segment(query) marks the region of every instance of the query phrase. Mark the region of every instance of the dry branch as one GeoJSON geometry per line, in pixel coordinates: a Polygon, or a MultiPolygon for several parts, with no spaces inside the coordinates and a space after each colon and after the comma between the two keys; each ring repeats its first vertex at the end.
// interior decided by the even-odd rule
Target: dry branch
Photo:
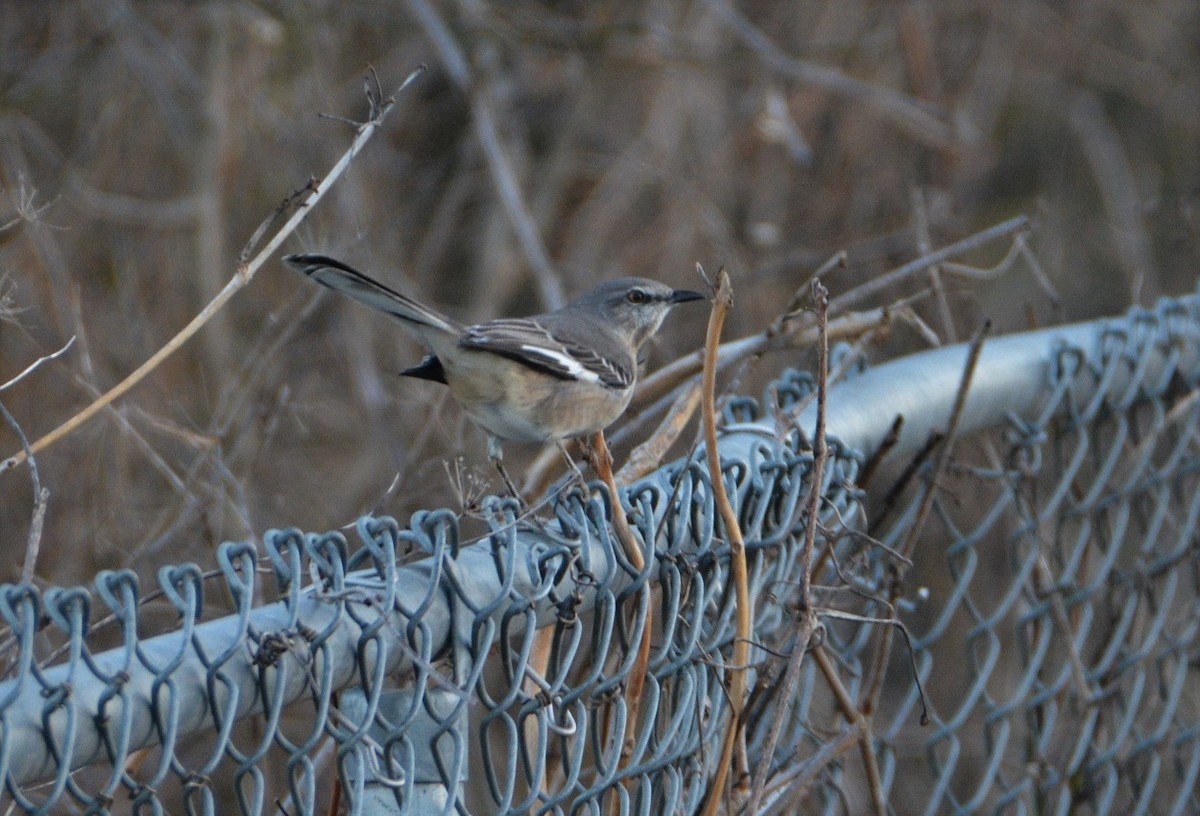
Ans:
{"type": "Polygon", "coordinates": [[[727,313],[732,306],[732,288],[727,271],[722,267],[718,272],[713,294],[713,306],[706,337],[702,413],[707,462],[714,503],[721,516],[730,549],[730,566],[735,592],[736,628],[728,688],[731,713],[716,772],[712,778],[704,811],[705,816],[714,816],[718,811],[732,763],[735,747],[739,741],[744,725],[742,715],[746,701],[746,674],[749,668],[753,615],[753,599],[750,594],[745,546],[740,525],[725,488],[717,440],[715,397],[717,358],[720,336],[727,313]]]}
{"type": "MultiPolygon", "coordinates": [[[[898,551],[904,560],[910,559],[933,505],[939,481],[948,463],[959,428],[983,344],[991,328],[990,322],[985,322],[973,338],[945,434],[939,440],[924,494],[916,515],[898,551]]],[[[890,657],[893,639],[893,627],[883,627],[879,648],[873,652],[872,662],[865,676],[859,707],[866,717],[871,718],[877,707],[890,657]]],[[[893,563],[891,568],[894,572],[891,582],[889,604],[893,607],[902,589],[905,567],[903,563],[893,563]]]]}
{"type": "Polygon", "coordinates": [[[814,281],[812,288],[818,334],[817,401],[817,417],[813,440],[814,457],[806,506],[807,518],[804,541],[798,566],[799,578],[799,613],[793,645],[770,725],[753,778],[747,809],[749,813],[756,813],[765,790],[774,753],[783,729],[785,717],[795,696],[800,677],[800,669],[816,624],[811,595],[811,576],[813,552],[815,548],[824,469],[828,451],[825,436],[828,377],[828,294],[819,281],[814,281]]]}
{"type": "Polygon", "coordinates": [[[474,129],[487,158],[489,172],[504,209],[510,220],[537,281],[543,304],[547,309],[556,309],[565,304],[565,298],[561,282],[553,267],[532,215],[524,202],[512,163],[504,151],[491,102],[486,93],[473,79],[465,53],[433,6],[425,0],[409,0],[408,6],[430,37],[443,60],[454,83],[469,99],[474,129]]]}
{"type": "MultiPolygon", "coordinates": [[[[613,474],[611,454],[605,440],[603,430],[591,436],[591,451],[592,467],[604,483],[609,493],[613,519],[613,527],[619,542],[632,567],[640,573],[644,573],[653,543],[640,544],[630,527],[613,474]]],[[[653,624],[653,604],[648,603],[636,658],[630,668],[624,691],[626,709],[625,732],[621,735],[620,766],[625,767],[631,759],[637,733],[640,704],[649,663],[653,624]]]]}
{"type": "MultiPolygon", "coordinates": [[[[28,451],[23,450],[0,462],[0,472],[9,470],[79,429],[102,410],[134,387],[195,335],[243,288],[251,281],[258,270],[274,253],[341,176],[378,128],[395,103],[395,97],[412,83],[422,71],[423,67],[412,72],[391,97],[372,98],[372,117],[360,126],[354,142],[328,174],[318,182],[309,182],[308,193],[296,206],[292,215],[253,258],[243,261],[222,290],[182,329],[144,363],[119,383],[57,428],[30,445],[28,451]]],[[[270,223],[291,205],[290,199],[264,223],[270,223]]],[[[254,246],[264,230],[261,226],[247,246],[254,246]]]]}

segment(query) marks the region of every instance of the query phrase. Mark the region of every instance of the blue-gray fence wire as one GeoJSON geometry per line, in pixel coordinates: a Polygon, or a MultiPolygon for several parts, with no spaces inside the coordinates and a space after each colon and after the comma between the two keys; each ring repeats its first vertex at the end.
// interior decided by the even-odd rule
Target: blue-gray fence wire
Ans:
{"type": "MultiPolygon", "coordinates": [[[[874,783],[894,813],[1200,813],[1200,508],[1197,380],[1200,376],[1200,298],[1186,297],[1115,319],[987,341],[952,445],[944,439],[968,356],[965,347],[946,348],[868,369],[844,349],[838,368],[851,373],[828,398],[830,455],[820,507],[813,587],[821,624],[812,642],[829,661],[804,658],[797,692],[786,699],[779,689],[799,621],[797,563],[805,531],[814,411],[812,378],[788,372],[758,402],[737,399],[727,407],[721,447],[724,476],[748,545],[755,637],[744,737],[734,770],[757,767],[777,707],[787,707],[763,802],[767,813],[868,813],[874,783]]],[[[635,570],[612,535],[605,492],[568,490],[539,521],[518,521],[511,502],[486,505],[487,535],[468,543],[455,513],[417,512],[406,527],[389,518],[362,518],[354,538],[281,529],[220,548],[217,587],[194,564],[164,567],[154,605],[128,571],[102,572],[90,590],[0,586],[5,678],[0,685],[0,765],[5,813],[335,813],[395,813],[695,814],[704,804],[731,712],[726,693],[735,623],[726,538],[700,451],[630,487],[622,497],[634,527],[655,549],[644,570],[635,570]],[[627,684],[646,621],[651,621],[649,672],[634,714],[627,684]],[[204,595],[220,595],[236,614],[205,616],[204,595]],[[165,604],[176,621],[165,634],[149,635],[165,604]]],[[[723,812],[736,812],[748,782],[735,772],[723,812]]]]}

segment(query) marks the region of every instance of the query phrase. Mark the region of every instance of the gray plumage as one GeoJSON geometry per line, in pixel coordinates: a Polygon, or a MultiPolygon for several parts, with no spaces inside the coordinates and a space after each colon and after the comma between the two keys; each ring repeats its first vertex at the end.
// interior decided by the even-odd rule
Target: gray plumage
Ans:
{"type": "Polygon", "coordinates": [[[700,293],[674,289],[650,279],[626,278],[605,282],[558,310],[526,318],[502,319],[466,326],[394,290],[339,261],[319,254],[287,255],[285,261],[319,283],[395,317],[429,346],[431,353],[421,364],[401,373],[445,383],[471,419],[489,434],[489,454],[500,459],[499,440],[552,441],[593,433],[609,426],[626,408],[636,382],[638,350],[659,328],[672,305],[702,298],[700,293]]]}

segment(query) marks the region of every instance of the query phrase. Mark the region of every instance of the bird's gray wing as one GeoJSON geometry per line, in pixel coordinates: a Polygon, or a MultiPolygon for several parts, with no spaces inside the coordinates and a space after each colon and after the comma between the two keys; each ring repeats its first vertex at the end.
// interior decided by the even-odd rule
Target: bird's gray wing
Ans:
{"type": "Polygon", "coordinates": [[[464,348],[490,351],[561,379],[595,383],[621,391],[632,386],[636,378],[636,361],[609,328],[577,315],[571,318],[554,313],[537,318],[495,320],[467,328],[459,343],[464,348]]]}

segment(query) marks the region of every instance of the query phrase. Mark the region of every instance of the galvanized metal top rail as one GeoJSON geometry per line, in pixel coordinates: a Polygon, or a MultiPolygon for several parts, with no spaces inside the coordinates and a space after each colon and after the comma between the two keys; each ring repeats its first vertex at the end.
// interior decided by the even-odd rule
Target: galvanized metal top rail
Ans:
{"type": "MultiPolygon", "coordinates": [[[[656,555],[640,574],[613,541],[604,491],[568,492],[554,505],[552,520],[518,524],[512,503],[492,502],[487,539],[465,545],[450,511],[418,512],[405,529],[390,519],[361,519],[354,553],[340,535],[270,530],[259,553],[250,542],[223,545],[218,559],[238,614],[202,622],[202,578],[195,565],[164,567],[159,580],[181,619],[178,630],[145,639],[138,633],[138,582],[129,572],[104,572],[95,579],[99,602],[82,589],[0,588],[0,618],[11,630],[7,679],[0,684],[0,776],[11,799],[29,812],[48,812],[69,799],[100,813],[126,795],[133,806],[161,806],[164,786],[177,785],[187,810],[219,812],[223,772],[242,811],[261,814],[275,783],[260,768],[273,751],[286,757],[286,788],[295,811],[313,812],[331,771],[316,760],[323,744],[337,744],[337,764],[354,807],[362,810],[371,777],[385,780],[394,807],[416,807],[420,755],[436,755],[447,811],[566,812],[613,802],[620,812],[692,811],[702,799],[714,740],[726,723],[720,655],[733,638],[723,536],[699,452],[630,487],[623,498],[644,540],[655,542],[656,555]],[[645,728],[632,761],[616,761],[603,735],[623,710],[620,694],[630,651],[651,602],[660,607],[645,728]],[[113,612],[121,645],[94,655],[89,648],[89,624],[113,612]],[[469,751],[460,726],[470,720],[486,783],[464,789],[469,751]],[[66,645],[65,660],[43,668],[37,640],[48,625],[66,645]],[[380,713],[393,677],[414,691],[399,714],[380,713]],[[554,628],[554,652],[545,666],[530,656],[537,628],[554,628]],[[334,692],[361,686],[363,703],[352,717],[337,706],[334,692]],[[428,553],[417,563],[398,565],[396,552],[408,547],[428,553]],[[235,724],[256,714],[258,734],[241,737],[235,724]],[[260,556],[274,568],[274,587],[261,586],[260,556]],[[287,706],[299,702],[306,715],[285,728],[287,706]],[[153,745],[152,760],[134,769],[130,757],[153,745]],[[420,714],[434,723],[419,740],[412,736],[420,714]],[[275,591],[279,601],[254,609],[253,597],[275,591]],[[73,771],[93,765],[85,785],[73,771]]],[[[965,705],[934,699],[934,734],[915,729],[916,689],[896,672],[893,704],[875,737],[892,802],[917,802],[929,812],[1069,806],[1081,781],[1103,779],[1095,811],[1108,813],[1156,786],[1143,775],[1134,793],[1119,779],[1121,754],[1160,750],[1136,705],[1127,714],[1126,741],[1082,776],[1087,750],[1058,767],[1050,760],[1025,773],[1010,770],[1012,715],[1051,723],[1029,739],[1053,743],[1071,705],[1093,730],[1105,723],[1103,694],[1145,695],[1147,682],[1179,688],[1157,733],[1175,746],[1156,765],[1178,813],[1192,806],[1200,756],[1194,687],[1197,652],[1192,544],[1156,560],[1148,551],[1121,581],[1174,576],[1173,600],[1193,613],[1192,623],[1164,619],[1156,637],[1171,637],[1182,664],[1154,652],[1090,663],[1100,614],[1095,587],[1113,584],[1117,572],[1094,573],[1094,559],[1118,561],[1110,541],[1123,539],[1135,517],[1150,538],[1168,527],[1193,542],[1197,504],[1189,498],[1197,466],[1192,390],[1200,376],[1200,299],[1193,295],[1113,319],[991,339],[984,346],[962,420],[962,437],[1000,427],[1012,451],[1036,452],[1036,464],[963,467],[971,479],[992,479],[974,514],[940,504],[937,511],[953,560],[933,621],[912,621],[919,674],[929,680],[939,641],[951,639],[954,615],[970,616],[965,705]],[[1009,682],[1025,685],[1025,696],[1002,704],[990,697],[1001,640],[1010,648],[1059,651],[1054,679],[1013,668],[1009,682]],[[1026,517],[1007,534],[1017,580],[979,587],[977,546],[1002,513],[1026,517]],[[1079,454],[1049,449],[1102,432],[1124,434],[1088,449],[1107,458],[1095,482],[1083,482],[1079,454]],[[983,751],[969,783],[963,781],[963,738],[1000,739],[990,724],[1004,724],[1004,748],[983,751]],[[929,783],[911,792],[897,769],[924,750],[929,783]],[[1031,645],[1012,646],[1011,617],[1037,628],[1031,645]],[[1057,516],[1022,503],[1035,482],[1057,516]],[[1074,684],[1091,689],[1096,698],[1068,700],[1074,684]],[[1155,682],[1140,660],[1172,671],[1155,682]],[[1013,600],[987,611],[994,590],[1013,600]],[[1095,665],[1134,684],[1106,682],[1095,665]],[[1094,544],[1099,525],[1110,543],[1094,544]]],[[[888,554],[845,533],[870,530],[887,547],[899,546],[920,498],[914,496],[887,525],[872,525],[855,482],[861,464],[884,440],[897,414],[906,420],[889,457],[906,462],[948,423],[968,351],[957,345],[856,372],[829,392],[827,433],[833,444],[821,524],[833,563],[826,579],[867,598],[851,611],[873,618],[895,614],[877,599],[888,572],[888,554]]],[[[807,522],[799,509],[812,459],[803,442],[739,402],[730,406],[720,443],[727,481],[753,551],[758,678],[770,678],[770,656],[786,650],[795,543],[807,522]]],[[[855,795],[828,793],[859,778],[822,754],[829,736],[812,722],[823,698],[811,672],[778,755],[812,772],[818,811],[854,810],[855,795]]],[[[877,628],[837,621],[825,633],[852,673],[864,669],[877,628]]],[[[795,411],[811,390],[806,377],[789,373],[771,391],[779,411],[795,411]]],[[[799,411],[799,428],[813,429],[815,405],[799,411]]],[[[762,745],[761,722],[748,730],[748,751],[762,745]]]]}

